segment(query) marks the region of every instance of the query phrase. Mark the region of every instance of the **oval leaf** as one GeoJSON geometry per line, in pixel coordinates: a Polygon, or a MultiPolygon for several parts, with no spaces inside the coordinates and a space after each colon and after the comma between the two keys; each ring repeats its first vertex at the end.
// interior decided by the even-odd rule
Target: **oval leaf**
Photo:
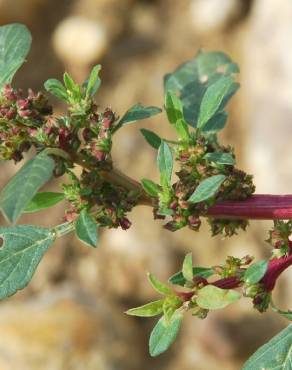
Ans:
{"type": "Polygon", "coordinates": [[[0,300],[17,292],[17,290],[22,289],[29,283],[40,261],[44,254],[55,239],[55,230],[27,225],[22,225],[9,228],[0,227],[0,239],[2,242],[2,246],[0,250],[0,300]]]}
{"type": "Polygon", "coordinates": [[[62,100],[66,101],[68,100],[68,96],[67,91],[63,84],[59,81],[56,79],[48,79],[44,84],[45,89],[53,95],[58,98],[62,100]]]}
{"type": "Polygon", "coordinates": [[[161,174],[161,178],[163,177],[165,178],[167,183],[170,183],[173,167],[173,159],[171,150],[168,144],[164,141],[162,141],[158,151],[157,162],[160,174],[161,174]]]}
{"type": "Polygon", "coordinates": [[[30,49],[31,43],[31,35],[27,27],[21,24],[12,24],[8,25],[2,26],[0,28],[0,89],[5,83],[9,83],[12,81],[13,77],[16,72],[25,61],[25,59],[30,49]]]}
{"type": "Polygon", "coordinates": [[[220,109],[225,97],[229,95],[231,90],[234,85],[233,77],[229,76],[222,76],[213,84],[208,87],[203,97],[201,102],[198,120],[198,128],[203,128],[204,126],[220,109]]]}
{"type": "Polygon", "coordinates": [[[189,202],[196,203],[201,202],[215,195],[226,178],[226,176],[224,175],[214,175],[202,181],[195,190],[188,200],[189,202]]]}
{"type": "Polygon", "coordinates": [[[95,248],[97,246],[98,234],[98,225],[91,215],[88,213],[86,209],[83,209],[80,214],[76,222],[75,228],[77,236],[81,241],[90,246],[95,248]]]}
{"type": "Polygon", "coordinates": [[[214,152],[212,153],[208,153],[203,157],[206,159],[217,164],[221,164],[234,165],[235,163],[234,157],[229,153],[214,152]]]}
{"type": "Polygon", "coordinates": [[[172,91],[167,91],[165,99],[165,107],[169,122],[172,124],[174,124],[179,120],[184,118],[183,113],[183,107],[182,103],[175,93],[171,92],[172,91]]]}
{"type": "Polygon", "coordinates": [[[268,261],[264,260],[260,261],[259,261],[249,266],[246,270],[244,275],[244,279],[246,283],[251,284],[255,284],[259,282],[262,279],[266,272],[268,267],[268,261]]]}
{"type": "Polygon", "coordinates": [[[238,291],[232,290],[222,289],[212,285],[207,285],[198,291],[198,296],[196,302],[199,307],[212,310],[219,309],[223,308],[232,303],[240,299],[241,295],[238,291]]]}
{"type": "Polygon", "coordinates": [[[264,369],[291,370],[292,366],[292,324],[291,324],[268,342],[258,349],[249,359],[243,366],[242,370],[259,370],[264,369]]]}
{"type": "Polygon", "coordinates": [[[101,82],[100,78],[99,77],[99,73],[101,69],[101,65],[96,65],[92,70],[89,77],[86,89],[86,96],[92,96],[96,93],[100,86],[101,82]]]}
{"type": "Polygon", "coordinates": [[[193,279],[193,266],[192,257],[192,253],[189,253],[185,256],[182,268],[182,272],[183,276],[186,280],[187,281],[192,281],[193,279]]]}
{"type": "Polygon", "coordinates": [[[15,223],[24,210],[40,188],[51,178],[54,167],[54,160],[50,157],[42,153],[41,153],[24,164],[19,171],[15,174],[2,191],[0,195],[0,207],[9,221],[15,223]]]}
{"type": "Polygon", "coordinates": [[[126,312],[126,314],[134,316],[145,317],[152,317],[158,315],[163,312],[163,308],[164,298],[160,300],[154,301],[146,304],[142,306],[130,309],[126,312]]]}
{"type": "Polygon", "coordinates": [[[138,120],[142,120],[153,116],[158,114],[162,112],[160,108],[152,106],[146,107],[145,107],[140,104],[136,104],[127,111],[121,119],[117,125],[114,130],[115,131],[122,127],[122,126],[131,122],[134,122],[138,120]]]}
{"type": "Polygon", "coordinates": [[[145,129],[142,129],[140,130],[145,139],[153,148],[158,149],[161,144],[161,138],[155,133],[149,130],[145,129]]]}
{"type": "Polygon", "coordinates": [[[153,197],[157,197],[160,190],[160,189],[159,185],[158,185],[152,181],[147,179],[142,179],[141,182],[143,188],[147,193],[148,194],[153,197]]]}
{"type": "Polygon", "coordinates": [[[36,194],[27,207],[25,208],[24,213],[29,213],[36,212],[41,210],[46,209],[55,205],[64,199],[64,195],[63,193],[51,192],[41,192],[36,194]]]}
{"type": "Polygon", "coordinates": [[[225,127],[227,120],[228,116],[226,112],[218,112],[220,113],[216,113],[212,118],[208,120],[201,130],[205,133],[213,133],[219,131],[225,127]]]}
{"type": "Polygon", "coordinates": [[[168,295],[172,293],[172,290],[166,285],[161,282],[151,274],[149,272],[148,274],[148,279],[153,288],[159,293],[161,294],[168,295]]]}
{"type": "Polygon", "coordinates": [[[169,320],[165,320],[164,316],[159,320],[153,329],[150,336],[149,345],[149,349],[150,355],[154,357],[166,351],[175,340],[179,331],[183,317],[182,313],[176,311],[169,320]]]}

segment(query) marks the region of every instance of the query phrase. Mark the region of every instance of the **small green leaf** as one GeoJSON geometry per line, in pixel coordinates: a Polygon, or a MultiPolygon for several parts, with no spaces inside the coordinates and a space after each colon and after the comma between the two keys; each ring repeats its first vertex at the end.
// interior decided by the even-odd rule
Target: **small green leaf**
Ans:
{"type": "Polygon", "coordinates": [[[142,120],[153,116],[162,112],[163,111],[159,108],[153,106],[145,107],[140,104],[136,104],[127,111],[121,119],[115,128],[115,131],[122,127],[123,125],[140,120],[142,120]]]}
{"type": "Polygon", "coordinates": [[[163,313],[166,323],[168,323],[174,313],[178,308],[182,306],[183,302],[183,300],[179,297],[178,296],[173,294],[168,296],[164,299],[163,308],[163,313]]]}
{"type": "Polygon", "coordinates": [[[165,176],[166,183],[170,184],[172,174],[173,166],[173,159],[171,150],[168,144],[164,141],[162,141],[158,151],[157,162],[161,177],[165,176]]]}
{"type": "Polygon", "coordinates": [[[164,298],[160,300],[154,301],[146,304],[139,307],[133,308],[126,311],[126,314],[134,316],[145,317],[152,317],[160,314],[163,312],[163,308],[164,298]]]}
{"type": "Polygon", "coordinates": [[[0,240],[3,242],[0,250],[0,299],[5,298],[15,293],[19,290],[24,288],[28,284],[32,277],[42,257],[49,247],[54,241],[56,236],[53,229],[38,227],[27,225],[19,225],[21,226],[9,227],[0,227],[0,240]]]}
{"type": "Polygon", "coordinates": [[[244,275],[244,281],[249,284],[255,284],[259,282],[265,274],[267,270],[268,266],[268,261],[264,260],[263,260],[255,263],[254,263],[247,268],[244,275]]]}
{"type": "Polygon", "coordinates": [[[230,165],[234,165],[235,163],[234,157],[229,153],[218,152],[214,152],[212,153],[208,153],[203,157],[206,159],[217,164],[223,164],[230,165]]]}
{"type": "Polygon", "coordinates": [[[98,225],[92,216],[88,213],[86,209],[83,209],[80,214],[76,222],[76,224],[75,228],[77,236],[81,241],[90,246],[95,248],[97,246],[98,236],[98,225]]]}
{"type": "Polygon", "coordinates": [[[0,207],[9,221],[15,223],[21,214],[28,205],[39,189],[51,178],[55,164],[52,158],[42,153],[25,163],[17,173],[12,178],[4,188],[0,195],[0,207]]]}
{"type": "Polygon", "coordinates": [[[151,356],[154,357],[166,351],[175,340],[179,331],[183,317],[182,313],[176,311],[172,316],[170,320],[165,320],[164,316],[159,320],[153,329],[150,336],[149,345],[149,351],[151,356]]]}
{"type": "Polygon", "coordinates": [[[192,253],[189,253],[185,256],[182,268],[182,272],[183,276],[186,280],[187,281],[192,281],[193,279],[193,268],[192,253]]]}
{"type": "MultiPolygon", "coordinates": [[[[200,277],[207,279],[213,275],[214,275],[214,271],[212,268],[198,267],[193,267],[193,277],[197,276],[200,277]]],[[[186,280],[184,277],[182,272],[180,271],[173,275],[167,280],[172,284],[184,286],[186,284],[186,280]]]]}
{"type": "Polygon", "coordinates": [[[190,136],[187,123],[182,119],[179,119],[175,124],[176,131],[178,136],[180,140],[185,141],[189,141],[190,137],[190,136]]]}
{"type": "Polygon", "coordinates": [[[146,140],[153,148],[158,149],[161,144],[161,139],[158,135],[151,131],[146,129],[142,129],[140,130],[142,134],[146,140]]]}
{"type": "Polygon", "coordinates": [[[244,365],[242,370],[267,370],[271,369],[278,370],[292,370],[292,359],[291,355],[292,351],[292,324],[291,324],[283,330],[269,341],[257,350],[248,360],[244,365]]]}
{"type": "Polygon", "coordinates": [[[183,113],[183,107],[182,103],[175,93],[171,92],[172,91],[167,91],[165,99],[165,107],[169,122],[172,124],[176,124],[177,121],[180,120],[184,118],[183,113]]]}
{"type": "Polygon", "coordinates": [[[27,55],[30,49],[31,43],[31,35],[29,31],[26,26],[16,23],[14,24],[5,25],[0,27],[0,89],[6,83],[11,83],[12,80],[15,74],[20,67],[25,61],[27,55]]]}
{"type": "Polygon", "coordinates": [[[235,302],[240,299],[241,295],[240,293],[234,290],[222,289],[212,285],[207,285],[199,290],[197,296],[196,302],[199,307],[212,310],[219,309],[223,308],[230,304],[235,302]]]}
{"type": "Polygon", "coordinates": [[[58,98],[62,100],[67,101],[68,99],[68,95],[66,90],[62,83],[56,79],[48,79],[44,84],[45,89],[53,95],[58,98]]]}
{"type": "Polygon", "coordinates": [[[165,295],[173,294],[172,293],[172,291],[168,286],[161,282],[151,274],[149,272],[148,274],[148,279],[153,288],[159,293],[165,295]]]}
{"type": "Polygon", "coordinates": [[[69,74],[70,73],[66,72],[63,75],[63,79],[65,86],[67,90],[73,92],[75,89],[75,85],[76,85],[72,78],[69,74]]]}
{"type": "Polygon", "coordinates": [[[219,131],[225,127],[227,120],[228,116],[226,112],[218,112],[220,113],[216,113],[213,117],[208,120],[201,130],[204,133],[213,133],[219,131]]]}
{"type": "Polygon", "coordinates": [[[99,73],[101,69],[101,65],[96,65],[92,70],[90,75],[88,81],[86,89],[86,96],[94,96],[98,89],[99,89],[101,82],[100,78],[99,77],[99,73]]]}
{"type": "Polygon", "coordinates": [[[141,182],[143,188],[147,193],[148,194],[153,197],[157,197],[159,193],[160,189],[159,185],[158,185],[152,181],[147,179],[142,179],[141,182]]]}
{"type": "Polygon", "coordinates": [[[73,100],[77,100],[81,99],[81,93],[79,85],[75,83],[71,76],[70,77],[69,73],[65,72],[63,76],[63,80],[66,88],[67,89],[67,93],[69,97],[72,96],[73,100]]]}
{"type": "Polygon", "coordinates": [[[203,128],[206,123],[219,111],[224,99],[230,94],[231,88],[233,92],[235,82],[231,76],[223,76],[213,84],[208,87],[203,97],[201,102],[198,120],[198,128],[203,128]]]}
{"type": "Polygon", "coordinates": [[[30,213],[35,212],[51,207],[55,205],[64,199],[64,195],[63,193],[51,192],[40,192],[35,195],[26,208],[25,207],[24,213],[30,213]]]}
{"type": "MultiPolygon", "coordinates": [[[[165,84],[165,91],[171,90],[178,94],[184,108],[184,117],[187,123],[194,127],[196,127],[201,102],[206,90],[216,81],[223,76],[233,76],[234,74],[239,72],[238,66],[225,54],[221,52],[204,52],[200,51],[194,58],[178,67],[175,71],[170,74],[166,75],[164,80],[165,84]]],[[[229,94],[224,100],[225,106],[230,96],[229,94]]],[[[225,108],[221,105],[220,109],[225,108]]]]}
{"type": "Polygon", "coordinates": [[[215,195],[226,178],[226,176],[222,175],[214,175],[202,181],[195,190],[188,200],[189,202],[196,203],[201,202],[215,195]]]}

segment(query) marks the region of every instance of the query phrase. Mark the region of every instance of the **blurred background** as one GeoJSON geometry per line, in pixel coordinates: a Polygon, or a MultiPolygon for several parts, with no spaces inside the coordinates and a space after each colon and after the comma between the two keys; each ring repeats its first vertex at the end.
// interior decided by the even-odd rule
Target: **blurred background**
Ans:
{"type": "MultiPolygon", "coordinates": [[[[134,103],[163,106],[162,79],[165,73],[173,71],[177,65],[193,57],[200,48],[225,51],[241,66],[240,89],[229,108],[230,117],[227,127],[221,136],[224,143],[234,145],[239,167],[254,175],[258,193],[291,193],[292,175],[291,143],[292,133],[292,4],[289,0],[9,0],[0,0],[0,24],[19,22],[26,24],[32,32],[33,42],[28,61],[15,78],[15,85],[25,88],[42,89],[43,83],[48,78],[60,78],[65,69],[79,82],[83,81],[94,64],[102,63],[102,86],[96,99],[101,107],[111,106],[120,116],[134,103]]],[[[184,322],[177,341],[166,354],[154,359],[148,355],[147,342],[154,320],[128,317],[122,312],[158,297],[147,282],[146,271],[150,271],[163,281],[179,269],[185,253],[192,250],[196,265],[207,266],[223,262],[227,254],[242,257],[249,253],[261,259],[269,255],[269,248],[265,241],[271,222],[253,221],[247,232],[231,239],[211,238],[205,225],[200,234],[184,229],[173,234],[161,228],[161,223],[153,221],[150,209],[139,206],[130,216],[134,226],[129,231],[113,230],[102,232],[98,249],[94,250],[81,245],[74,236],[69,236],[54,245],[45,256],[28,288],[0,304],[0,370],[222,370],[237,370],[256,348],[288,324],[271,312],[262,315],[253,311],[250,300],[245,299],[222,311],[212,312],[206,320],[201,321],[188,315],[184,322]]],[[[155,151],[150,148],[139,132],[139,128],[146,127],[166,136],[172,135],[164,117],[160,115],[150,120],[127,126],[117,134],[114,143],[114,159],[117,167],[136,179],[147,177],[157,181],[158,175],[155,165],[155,151]]],[[[63,207],[58,205],[50,211],[23,217],[21,222],[47,226],[61,222],[63,207]]],[[[292,271],[286,271],[278,282],[274,301],[284,310],[292,306],[292,296],[288,289],[289,278],[291,283],[292,271]]],[[[12,164],[1,164],[0,180],[1,188],[17,169],[12,164]]],[[[46,188],[58,190],[58,182],[54,181],[46,188]]],[[[64,107],[58,105],[56,112],[61,113],[64,107]]]]}

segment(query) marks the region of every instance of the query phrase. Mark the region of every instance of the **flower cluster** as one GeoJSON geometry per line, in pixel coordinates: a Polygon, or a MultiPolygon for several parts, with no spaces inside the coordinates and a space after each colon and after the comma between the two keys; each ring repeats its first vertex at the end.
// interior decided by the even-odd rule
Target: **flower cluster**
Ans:
{"type": "MultiPolygon", "coordinates": [[[[197,133],[197,136],[187,145],[183,144],[179,144],[175,147],[176,151],[176,159],[180,165],[180,169],[176,174],[179,179],[171,188],[166,206],[162,197],[155,210],[155,215],[159,218],[159,208],[167,206],[170,210],[171,221],[167,222],[164,227],[172,232],[186,226],[195,231],[199,230],[201,223],[200,216],[205,216],[209,207],[219,201],[228,200],[243,200],[247,198],[255,191],[255,187],[252,181],[252,176],[236,168],[233,163],[235,163],[235,157],[231,147],[224,147],[204,136],[197,133]],[[224,175],[226,178],[218,190],[215,196],[205,201],[193,203],[189,200],[191,196],[202,181],[216,175],[224,175]],[[223,155],[227,154],[232,161],[228,164],[215,163],[211,158],[214,153],[223,155]]],[[[221,233],[227,236],[234,235],[239,228],[245,229],[247,225],[247,220],[223,220],[209,219],[213,236],[221,233]]]]}
{"type": "Polygon", "coordinates": [[[39,91],[36,95],[30,88],[26,97],[21,89],[15,89],[7,83],[2,89],[0,96],[0,124],[1,128],[0,133],[0,158],[4,160],[8,160],[12,159],[16,162],[20,161],[23,157],[23,153],[29,150],[32,144],[37,144],[33,137],[35,132],[44,125],[52,111],[52,106],[48,103],[48,99],[39,91]]]}

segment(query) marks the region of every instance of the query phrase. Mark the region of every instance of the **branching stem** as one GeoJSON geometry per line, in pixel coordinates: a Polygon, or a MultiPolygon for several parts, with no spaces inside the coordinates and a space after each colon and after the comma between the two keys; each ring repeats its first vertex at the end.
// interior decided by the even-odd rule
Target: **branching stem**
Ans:
{"type": "MultiPolygon", "coordinates": [[[[264,220],[287,219],[292,219],[292,195],[282,195],[256,194],[245,200],[237,201],[225,201],[219,202],[215,205],[210,207],[207,213],[207,216],[224,219],[247,219],[251,220],[255,219],[264,220]]],[[[140,192],[139,205],[153,206],[153,199],[147,195],[139,182],[127,176],[117,169],[113,169],[110,171],[104,171],[100,172],[101,176],[106,180],[112,183],[122,187],[130,191],[133,190],[140,192]]],[[[71,154],[71,157],[74,162],[79,165],[90,170],[92,169],[80,155],[78,156],[71,154]]]]}

